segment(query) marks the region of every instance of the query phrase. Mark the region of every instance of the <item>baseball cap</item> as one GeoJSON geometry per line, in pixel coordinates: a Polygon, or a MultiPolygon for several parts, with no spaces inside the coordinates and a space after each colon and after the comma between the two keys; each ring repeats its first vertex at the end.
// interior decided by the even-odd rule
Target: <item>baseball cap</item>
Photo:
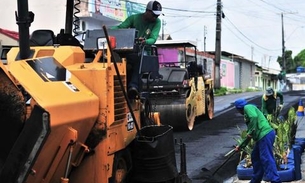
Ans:
{"type": "Polygon", "coordinates": [[[161,15],[162,13],[162,8],[161,4],[157,1],[149,1],[146,8],[147,10],[151,10],[155,15],[161,15]]]}
{"type": "Polygon", "coordinates": [[[242,99],[237,99],[234,104],[235,104],[236,109],[243,109],[245,105],[249,104],[248,103],[245,99],[241,98],[242,99]]]}
{"type": "Polygon", "coordinates": [[[265,95],[268,96],[270,96],[274,94],[274,92],[272,88],[273,87],[267,87],[265,95]]]}

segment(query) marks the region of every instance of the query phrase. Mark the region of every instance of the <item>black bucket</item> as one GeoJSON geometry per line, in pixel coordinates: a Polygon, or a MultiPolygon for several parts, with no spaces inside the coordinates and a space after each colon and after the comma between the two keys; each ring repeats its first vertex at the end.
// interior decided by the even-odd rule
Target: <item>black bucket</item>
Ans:
{"type": "Polygon", "coordinates": [[[145,126],[140,130],[141,136],[138,135],[134,142],[133,151],[133,180],[136,182],[143,182],[147,183],[152,182],[162,182],[171,180],[177,177],[178,173],[176,165],[175,151],[174,147],[173,130],[173,126],[165,126],[145,126]]]}

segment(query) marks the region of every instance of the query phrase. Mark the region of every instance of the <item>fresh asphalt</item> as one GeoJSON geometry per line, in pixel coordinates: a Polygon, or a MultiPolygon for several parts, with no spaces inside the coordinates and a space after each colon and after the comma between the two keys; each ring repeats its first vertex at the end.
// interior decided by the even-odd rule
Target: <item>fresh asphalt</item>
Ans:
{"type": "MultiPolygon", "coordinates": [[[[198,168],[194,167],[188,168],[188,176],[192,179],[192,183],[201,183],[203,182],[208,183],[225,182],[227,183],[236,182],[236,167],[238,163],[240,155],[236,154],[229,159],[224,158],[215,157],[215,159],[210,161],[209,163],[205,164],[200,167],[201,170],[198,173],[198,168]]],[[[233,103],[237,98],[245,98],[250,102],[255,101],[256,103],[260,103],[260,98],[264,92],[244,92],[246,93],[233,94],[219,97],[215,97],[215,118],[222,115],[226,115],[224,113],[234,108],[233,103]]],[[[284,94],[284,106],[283,113],[287,112],[291,106],[296,106],[304,94],[305,93],[299,92],[288,92],[284,94]]],[[[206,153],[209,152],[208,149],[204,149],[206,153]]],[[[227,153],[228,152],[223,152],[223,155],[227,153]]],[[[190,143],[189,146],[193,146],[190,143]]]]}

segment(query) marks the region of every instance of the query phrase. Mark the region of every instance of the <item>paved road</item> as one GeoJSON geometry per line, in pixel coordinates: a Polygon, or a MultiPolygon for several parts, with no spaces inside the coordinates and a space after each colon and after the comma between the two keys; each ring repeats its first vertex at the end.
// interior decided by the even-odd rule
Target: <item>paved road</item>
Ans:
{"type": "MultiPolygon", "coordinates": [[[[231,150],[236,142],[233,137],[239,136],[237,126],[243,129],[245,128],[243,117],[234,109],[233,102],[240,97],[248,99],[253,104],[260,106],[262,92],[248,92],[250,93],[245,93],[230,95],[215,97],[215,118],[208,121],[197,121],[195,127],[192,131],[184,132],[175,132],[174,137],[178,139],[181,138],[186,145],[186,150],[187,154],[186,158],[187,162],[187,172],[193,183],[212,182],[222,182],[235,174],[239,156],[237,155],[230,159],[222,168],[215,172],[217,168],[219,168],[226,159],[224,155],[231,150]]],[[[288,110],[289,106],[297,103],[301,96],[305,96],[304,93],[298,92],[284,93],[285,101],[283,111],[288,110]]],[[[179,147],[176,150],[176,156],[177,164],[179,165],[180,156],[179,147]]]]}

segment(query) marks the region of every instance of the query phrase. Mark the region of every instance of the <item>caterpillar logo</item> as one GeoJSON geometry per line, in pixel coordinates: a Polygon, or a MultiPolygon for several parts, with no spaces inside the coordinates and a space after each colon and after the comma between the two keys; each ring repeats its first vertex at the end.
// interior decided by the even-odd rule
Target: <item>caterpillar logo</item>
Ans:
{"type": "Polygon", "coordinates": [[[127,113],[127,131],[130,131],[134,129],[135,124],[134,123],[134,119],[132,117],[131,113],[127,113]]]}

